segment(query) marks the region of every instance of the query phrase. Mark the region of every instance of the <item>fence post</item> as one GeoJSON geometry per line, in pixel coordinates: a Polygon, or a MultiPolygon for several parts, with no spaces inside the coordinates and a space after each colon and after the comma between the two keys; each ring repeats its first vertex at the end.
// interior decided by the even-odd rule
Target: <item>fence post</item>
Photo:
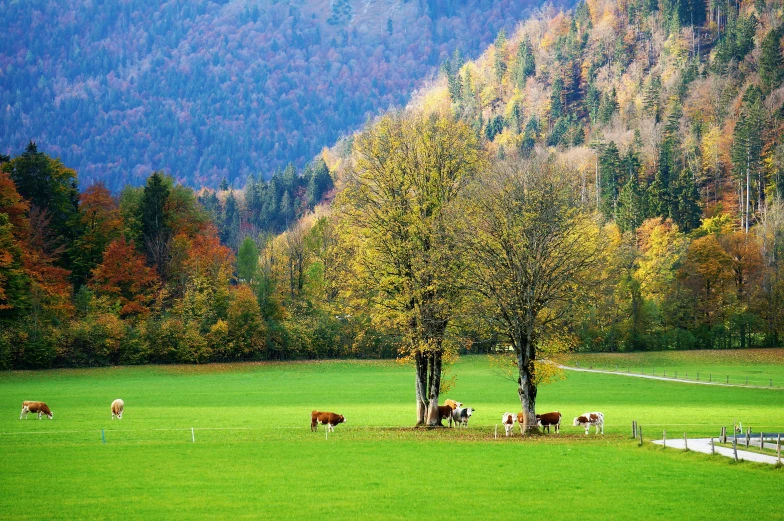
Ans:
{"type": "Polygon", "coordinates": [[[779,432],[777,435],[777,455],[778,463],[781,464],[781,435],[779,432]]]}
{"type": "Polygon", "coordinates": [[[105,433],[104,434],[104,429],[101,430],[102,442],[104,444],[106,444],[105,433]]]}
{"type": "Polygon", "coordinates": [[[195,436],[194,429],[192,426],[192,442],[195,443],[195,436]]]}
{"type": "Polygon", "coordinates": [[[697,379],[698,382],[699,380],[699,371],[697,374],[696,380],[697,379]]]}
{"type": "Polygon", "coordinates": [[[729,381],[729,376],[727,375],[726,380],[727,385],[729,381]]]}
{"type": "Polygon", "coordinates": [[[711,454],[715,454],[715,450],[714,439],[715,438],[711,437],[711,454]]]}
{"type": "Polygon", "coordinates": [[[746,435],[745,445],[747,449],[749,447],[751,431],[751,428],[748,428],[746,435]]]}
{"type": "Polygon", "coordinates": [[[498,428],[497,430],[498,425],[496,423],[495,427],[494,438],[497,439],[497,432],[498,428]]]}
{"type": "Polygon", "coordinates": [[[738,460],[737,449],[737,435],[733,436],[733,447],[734,459],[737,463],[738,460]]]}
{"type": "Polygon", "coordinates": [[[637,430],[636,425],[636,421],[632,421],[632,430],[633,438],[636,438],[636,434],[637,430]]]}
{"type": "Polygon", "coordinates": [[[709,382],[712,382],[712,375],[713,374],[709,373],[709,382]]]}
{"type": "Polygon", "coordinates": [[[721,439],[720,437],[721,442],[726,444],[727,443],[726,426],[723,426],[722,428],[721,435],[721,439]]]}
{"type": "Polygon", "coordinates": [[[684,449],[687,450],[688,450],[687,440],[687,436],[685,431],[684,434],[684,449]]]}
{"type": "Polygon", "coordinates": [[[643,437],[642,428],[640,427],[638,431],[639,433],[639,446],[642,446],[643,444],[643,437]]]}
{"type": "Polygon", "coordinates": [[[666,431],[663,431],[663,447],[666,448],[666,431]]]}
{"type": "Polygon", "coordinates": [[[762,432],[760,432],[760,444],[759,446],[760,450],[764,449],[764,433],[762,432]]]}

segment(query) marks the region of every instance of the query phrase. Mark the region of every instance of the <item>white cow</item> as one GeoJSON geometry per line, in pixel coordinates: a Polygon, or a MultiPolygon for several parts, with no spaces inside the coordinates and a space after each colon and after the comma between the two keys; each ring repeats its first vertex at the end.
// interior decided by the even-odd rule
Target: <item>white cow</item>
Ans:
{"type": "Polygon", "coordinates": [[[578,417],[574,418],[573,425],[574,427],[581,426],[585,428],[585,435],[589,435],[590,426],[596,426],[596,434],[599,434],[601,427],[601,434],[603,434],[603,429],[604,417],[602,412],[592,412],[590,413],[585,413],[578,417]]]}
{"type": "Polygon", "coordinates": [[[504,426],[507,438],[510,434],[511,436],[515,420],[515,415],[509,412],[505,412],[502,417],[502,422],[504,426]]]}
{"type": "Polygon", "coordinates": [[[115,415],[118,419],[122,419],[124,408],[124,401],[121,399],[117,399],[112,402],[111,406],[112,420],[115,419],[115,415]]]}

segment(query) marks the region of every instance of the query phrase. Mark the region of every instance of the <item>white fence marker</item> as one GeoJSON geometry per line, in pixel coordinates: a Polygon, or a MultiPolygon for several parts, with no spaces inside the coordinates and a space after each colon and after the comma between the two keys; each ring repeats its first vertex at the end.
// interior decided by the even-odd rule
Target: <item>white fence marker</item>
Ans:
{"type": "Polygon", "coordinates": [[[192,426],[192,442],[195,443],[195,436],[194,429],[192,426]]]}

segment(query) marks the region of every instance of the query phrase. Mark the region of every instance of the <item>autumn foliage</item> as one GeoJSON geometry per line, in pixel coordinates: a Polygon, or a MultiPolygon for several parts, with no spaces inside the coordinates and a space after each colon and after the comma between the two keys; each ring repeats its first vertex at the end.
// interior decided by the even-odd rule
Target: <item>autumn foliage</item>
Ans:
{"type": "Polygon", "coordinates": [[[98,296],[106,296],[115,301],[119,307],[119,315],[124,316],[142,314],[149,312],[148,306],[152,300],[158,285],[158,278],[154,268],[145,265],[145,259],[137,252],[133,241],[127,241],[124,237],[111,242],[105,252],[103,262],[94,269],[92,276],[91,286],[98,296]]]}

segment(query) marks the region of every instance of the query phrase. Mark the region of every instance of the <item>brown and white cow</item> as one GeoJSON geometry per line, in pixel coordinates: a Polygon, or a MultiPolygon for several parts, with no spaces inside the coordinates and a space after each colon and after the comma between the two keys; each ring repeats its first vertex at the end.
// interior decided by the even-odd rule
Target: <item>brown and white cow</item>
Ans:
{"type": "Polygon", "coordinates": [[[504,426],[506,435],[507,437],[511,435],[513,428],[515,420],[515,416],[509,412],[505,412],[502,417],[502,422],[504,426]]]}
{"type": "Polygon", "coordinates": [[[560,429],[561,417],[561,413],[557,411],[543,414],[536,414],[537,426],[543,429],[546,428],[548,433],[550,432],[550,426],[554,426],[556,433],[559,433],[560,429]]]}
{"type": "Polygon", "coordinates": [[[122,419],[124,408],[124,401],[121,399],[117,399],[112,402],[111,406],[112,420],[116,417],[119,419],[122,419]]]}
{"type": "Polygon", "coordinates": [[[590,426],[596,426],[596,434],[599,434],[601,427],[601,434],[603,434],[603,429],[604,417],[602,412],[592,412],[590,413],[585,413],[578,417],[574,418],[573,425],[574,427],[581,426],[585,428],[585,435],[589,435],[590,426]]]}
{"type": "Polygon", "coordinates": [[[334,432],[334,427],[338,424],[346,422],[345,417],[332,412],[323,412],[315,410],[311,412],[311,430],[315,432],[318,428],[318,424],[326,425],[328,431],[334,432]]]}
{"type": "Polygon", "coordinates": [[[46,415],[49,419],[53,419],[53,414],[49,407],[48,407],[46,403],[37,401],[23,401],[22,409],[21,411],[20,418],[21,420],[24,416],[25,420],[29,412],[37,413],[38,419],[42,419],[42,415],[46,415]]]}

